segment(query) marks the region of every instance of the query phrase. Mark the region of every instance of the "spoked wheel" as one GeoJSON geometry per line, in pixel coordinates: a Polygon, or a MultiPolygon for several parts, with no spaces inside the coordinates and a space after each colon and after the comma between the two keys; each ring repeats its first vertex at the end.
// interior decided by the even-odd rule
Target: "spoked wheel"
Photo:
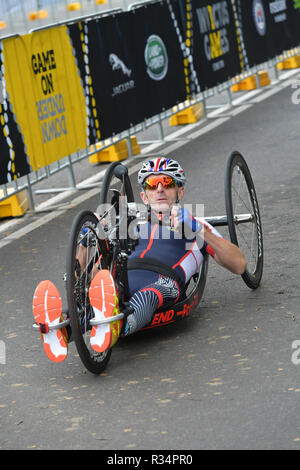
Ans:
{"type": "Polygon", "coordinates": [[[127,167],[122,164],[118,162],[113,162],[108,168],[105,174],[100,195],[100,204],[110,203],[115,202],[112,199],[114,195],[114,191],[116,190],[123,196],[127,196],[128,202],[134,202],[133,192],[130,181],[128,175],[128,171],[127,167]]]}
{"type": "Polygon", "coordinates": [[[107,234],[108,238],[118,238],[121,242],[121,248],[126,251],[128,247],[128,227],[131,221],[135,217],[130,217],[128,203],[134,203],[134,198],[132,188],[128,174],[128,168],[119,162],[113,162],[107,169],[103,182],[100,194],[100,204],[98,212],[102,215],[105,214],[105,220],[107,224],[108,233],[107,234]]]}
{"type": "Polygon", "coordinates": [[[231,242],[239,246],[244,253],[247,263],[247,267],[242,277],[247,286],[253,289],[257,288],[260,283],[263,271],[263,239],[260,213],[255,189],[249,168],[241,154],[235,151],[228,157],[225,179],[225,198],[228,226],[231,242]]]}
{"type": "Polygon", "coordinates": [[[186,297],[188,298],[194,295],[195,294],[197,294],[197,299],[198,303],[199,303],[203,295],[204,290],[206,283],[208,267],[209,259],[208,255],[206,255],[203,260],[200,271],[190,279],[186,292],[186,297]]]}
{"type": "Polygon", "coordinates": [[[127,257],[134,249],[137,242],[135,230],[135,224],[130,225],[136,218],[136,209],[133,192],[128,173],[127,167],[118,162],[114,162],[107,168],[100,195],[100,201],[99,212],[104,218],[106,222],[108,240],[116,250],[125,254],[126,260],[123,256],[122,266],[119,265],[119,272],[115,268],[115,258],[111,266],[111,272],[114,278],[119,298],[120,304],[129,301],[129,294],[127,270],[127,257]],[[113,242],[118,239],[118,244],[113,242]]]}
{"type": "Polygon", "coordinates": [[[88,211],[83,211],[78,214],[73,223],[70,234],[67,255],[67,276],[66,281],[67,295],[72,333],[80,358],[87,369],[94,374],[99,374],[104,370],[107,365],[111,355],[111,349],[101,353],[97,353],[90,347],[90,335],[91,327],[89,322],[93,316],[93,310],[90,304],[88,293],[91,281],[98,269],[109,269],[110,259],[110,255],[109,248],[105,239],[101,225],[93,213],[88,211]]]}

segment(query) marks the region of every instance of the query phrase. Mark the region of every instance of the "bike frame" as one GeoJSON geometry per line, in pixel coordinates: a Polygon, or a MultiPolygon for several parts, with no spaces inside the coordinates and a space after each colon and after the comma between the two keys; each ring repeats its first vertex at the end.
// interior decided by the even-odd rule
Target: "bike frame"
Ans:
{"type": "MultiPolygon", "coordinates": [[[[199,272],[193,275],[195,283],[189,294],[185,294],[183,299],[173,304],[166,305],[162,310],[161,308],[154,312],[151,322],[140,330],[142,331],[172,324],[176,321],[188,317],[199,304],[203,295],[206,282],[208,268],[209,256],[205,255],[199,272]]],[[[128,283],[127,258],[128,256],[125,251],[120,250],[121,245],[120,241],[116,241],[118,246],[114,247],[116,251],[119,251],[120,258],[117,269],[122,273],[121,282],[125,291],[125,301],[129,302],[129,295],[126,294],[128,283]]],[[[224,226],[228,226],[227,216],[215,216],[213,217],[206,217],[204,220],[214,227],[224,226]]],[[[241,214],[236,216],[235,223],[247,223],[253,220],[253,216],[250,214],[241,214]]],[[[101,323],[108,323],[117,320],[114,316],[113,318],[105,320],[101,323]]],[[[125,317],[126,313],[121,312],[118,316],[118,320],[125,317]]],[[[92,326],[100,324],[93,320],[89,320],[92,326]]],[[[112,266],[112,270],[116,269],[116,266],[112,266]]]]}

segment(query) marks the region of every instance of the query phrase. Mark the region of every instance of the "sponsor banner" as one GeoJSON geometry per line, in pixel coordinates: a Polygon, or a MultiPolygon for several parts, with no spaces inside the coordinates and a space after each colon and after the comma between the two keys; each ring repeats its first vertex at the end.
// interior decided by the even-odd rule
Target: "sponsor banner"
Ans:
{"type": "MultiPolygon", "coordinates": [[[[236,25],[231,0],[178,0],[179,10],[181,14],[181,31],[184,38],[187,51],[187,59],[193,66],[201,90],[210,88],[231,78],[241,72],[241,51],[238,46],[236,25]]],[[[191,82],[195,76],[191,70],[190,77],[191,82]]]]}
{"type": "Polygon", "coordinates": [[[251,67],[267,60],[268,58],[268,54],[267,31],[270,31],[269,18],[266,14],[265,8],[263,0],[233,0],[236,4],[239,19],[239,23],[242,31],[246,53],[249,67],[251,67]]]}
{"type": "Polygon", "coordinates": [[[5,100],[4,104],[0,105],[0,178],[0,185],[7,183],[27,174],[31,171],[30,165],[25,150],[23,137],[15,121],[13,114],[10,109],[9,103],[5,100]]]}
{"type": "Polygon", "coordinates": [[[13,116],[3,133],[7,144],[11,148],[9,161],[4,157],[1,150],[1,181],[5,182],[28,173],[34,171],[86,147],[88,143],[86,127],[85,100],[69,36],[66,27],[58,27],[14,38],[4,39],[2,46],[2,56],[4,92],[7,107],[13,116]],[[7,168],[6,175],[2,171],[2,165],[7,168]],[[15,167],[15,172],[8,173],[15,167]]]}
{"type": "Polygon", "coordinates": [[[300,43],[300,0],[167,0],[142,6],[133,10],[83,22],[75,22],[71,25],[50,28],[22,36],[8,38],[0,41],[0,59],[3,101],[0,105],[0,185],[9,182],[127,129],[189,98],[195,93],[215,86],[233,77],[252,66],[265,61],[300,43]]]}
{"type": "Polygon", "coordinates": [[[2,73],[2,93],[3,95],[0,106],[0,185],[16,180],[17,178],[27,174],[31,171],[29,163],[26,155],[24,141],[20,129],[15,120],[11,105],[9,102],[6,90],[4,75],[5,70],[3,60],[3,44],[1,41],[0,45],[1,49],[0,58],[0,66],[2,73]]]}
{"type": "Polygon", "coordinates": [[[125,130],[149,117],[153,116],[166,109],[186,99],[182,51],[166,4],[159,3],[127,12],[69,26],[69,33],[76,52],[77,62],[82,82],[85,88],[86,102],[89,126],[89,136],[91,143],[111,136],[125,130]]]}
{"type": "Polygon", "coordinates": [[[89,22],[70,25],[69,30],[76,53],[77,61],[85,91],[89,126],[89,133],[91,143],[104,139],[129,128],[130,126],[142,121],[143,117],[138,104],[136,86],[136,76],[134,58],[134,52],[131,48],[129,40],[132,28],[132,16],[126,13],[113,16],[107,16],[98,21],[94,20],[89,22]]]}
{"type": "Polygon", "coordinates": [[[90,48],[88,31],[85,23],[79,22],[67,26],[69,35],[73,49],[73,53],[75,57],[81,84],[85,99],[85,110],[87,133],[89,144],[93,144],[101,139],[100,124],[100,120],[96,109],[95,94],[94,89],[96,84],[92,79],[89,64],[89,50],[90,48]]]}
{"type": "Polygon", "coordinates": [[[39,169],[79,150],[122,131],[186,99],[185,79],[182,50],[166,3],[159,3],[132,11],[84,22],[79,22],[66,26],[51,28],[15,38],[3,40],[1,57],[5,98],[3,107],[0,111],[0,122],[3,126],[0,137],[1,155],[1,184],[39,169]]]}
{"type": "Polygon", "coordinates": [[[292,47],[298,47],[300,44],[300,0],[288,0],[287,4],[288,10],[288,15],[289,23],[292,33],[292,47]]]}
{"type": "Polygon", "coordinates": [[[144,118],[148,118],[157,114],[179,103],[185,101],[186,97],[186,89],[184,69],[184,61],[183,52],[172,20],[167,2],[154,4],[136,9],[131,12],[133,19],[132,23],[131,48],[134,52],[134,58],[136,70],[137,86],[137,95],[141,108],[141,112],[144,118]]]}
{"type": "MultiPolygon", "coordinates": [[[[106,72],[103,77],[99,77],[100,83],[99,90],[99,102],[104,115],[103,128],[103,135],[108,136],[121,132],[142,121],[144,117],[139,102],[137,92],[137,77],[135,59],[135,51],[132,47],[130,40],[134,18],[132,14],[124,13],[113,17],[103,18],[91,32],[91,35],[96,34],[102,51],[102,64],[103,68],[106,72]]],[[[98,57],[96,53],[93,58],[95,69],[99,73],[98,57]]]]}
{"type": "Polygon", "coordinates": [[[292,0],[233,0],[237,5],[237,9],[239,13],[239,19],[242,30],[247,55],[250,67],[266,61],[299,44],[299,14],[294,8],[292,0]]]}

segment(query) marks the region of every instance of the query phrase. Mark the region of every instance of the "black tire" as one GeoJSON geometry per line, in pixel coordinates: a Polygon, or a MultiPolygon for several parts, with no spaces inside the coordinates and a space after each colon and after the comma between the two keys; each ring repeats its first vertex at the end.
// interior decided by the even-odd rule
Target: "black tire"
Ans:
{"type": "Polygon", "coordinates": [[[131,222],[136,217],[130,217],[128,209],[128,203],[134,203],[134,197],[132,188],[128,173],[128,168],[119,162],[112,162],[106,171],[100,194],[100,205],[97,212],[101,215],[106,214],[105,219],[107,223],[108,237],[109,239],[111,233],[120,240],[120,248],[128,253],[129,245],[133,248],[134,244],[128,237],[128,228],[131,222]],[[118,196],[124,196],[121,198],[118,196]]]}
{"type": "Polygon", "coordinates": [[[186,298],[190,297],[191,296],[195,293],[197,292],[198,298],[198,304],[202,298],[206,283],[209,259],[209,255],[205,255],[207,256],[204,256],[200,271],[195,275],[193,276],[189,282],[188,287],[186,291],[186,298]]]}
{"type": "Polygon", "coordinates": [[[118,189],[122,194],[127,196],[127,202],[134,202],[134,198],[131,184],[128,175],[128,168],[119,162],[112,162],[106,171],[102,185],[100,196],[100,204],[111,203],[112,194],[111,196],[110,193],[114,188],[118,189]],[[120,181],[117,181],[112,184],[115,177],[120,181]],[[118,187],[121,185],[121,188],[118,187]]]}
{"type": "Polygon", "coordinates": [[[241,248],[245,256],[247,263],[246,271],[241,275],[248,288],[255,289],[259,286],[263,272],[263,238],[261,221],[259,207],[255,189],[251,174],[245,160],[239,152],[235,151],[228,157],[225,179],[225,198],[228,226],[231,242],[235,244],[241,248]],[[238,214],[251,214],[251,220],[246,223],[238,223],[237,218],[238,214]]]}
{"type": "Polygon", "coordinates": [[[92,309],[89,302],[88,291],[91,280],[91,273],[98,261],[98,269],[109,269],[109,265],[110,253],[102,231],[101,226],[93,213],[88,211],[82,211],[75,218],[71,229],[67,251],[66,282],[67,296],[72,334],[79,355],[83,363],[88,370],[95,374],[99,374],[104,371],[109,361],[111,354],[111,350],[108,350],[103,353],[96,353],[90,346],[90,331],[89,320],[93,317],[92,309]],[[80,257],[83,261],[81,265],[78,260],[80,257]],[[87,230],[83,236],[83,229],[87,230]],[[83,249],[83,242],[87,246],[83,249]],[[80,266],[86,266],[83,270],[80,266]]]}

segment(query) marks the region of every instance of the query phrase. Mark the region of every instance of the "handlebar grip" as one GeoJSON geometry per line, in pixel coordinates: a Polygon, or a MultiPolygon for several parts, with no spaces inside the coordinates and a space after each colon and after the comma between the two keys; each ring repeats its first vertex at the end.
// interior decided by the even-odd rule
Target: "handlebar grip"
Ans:
{"type": "Polygon", "coordinates": [[[118,179],[122,179],[123,177],[128,175],[128,168],[125,166],[121,164],[120,164],[116,166],[114,170],[114,174],[118,179]]]}

